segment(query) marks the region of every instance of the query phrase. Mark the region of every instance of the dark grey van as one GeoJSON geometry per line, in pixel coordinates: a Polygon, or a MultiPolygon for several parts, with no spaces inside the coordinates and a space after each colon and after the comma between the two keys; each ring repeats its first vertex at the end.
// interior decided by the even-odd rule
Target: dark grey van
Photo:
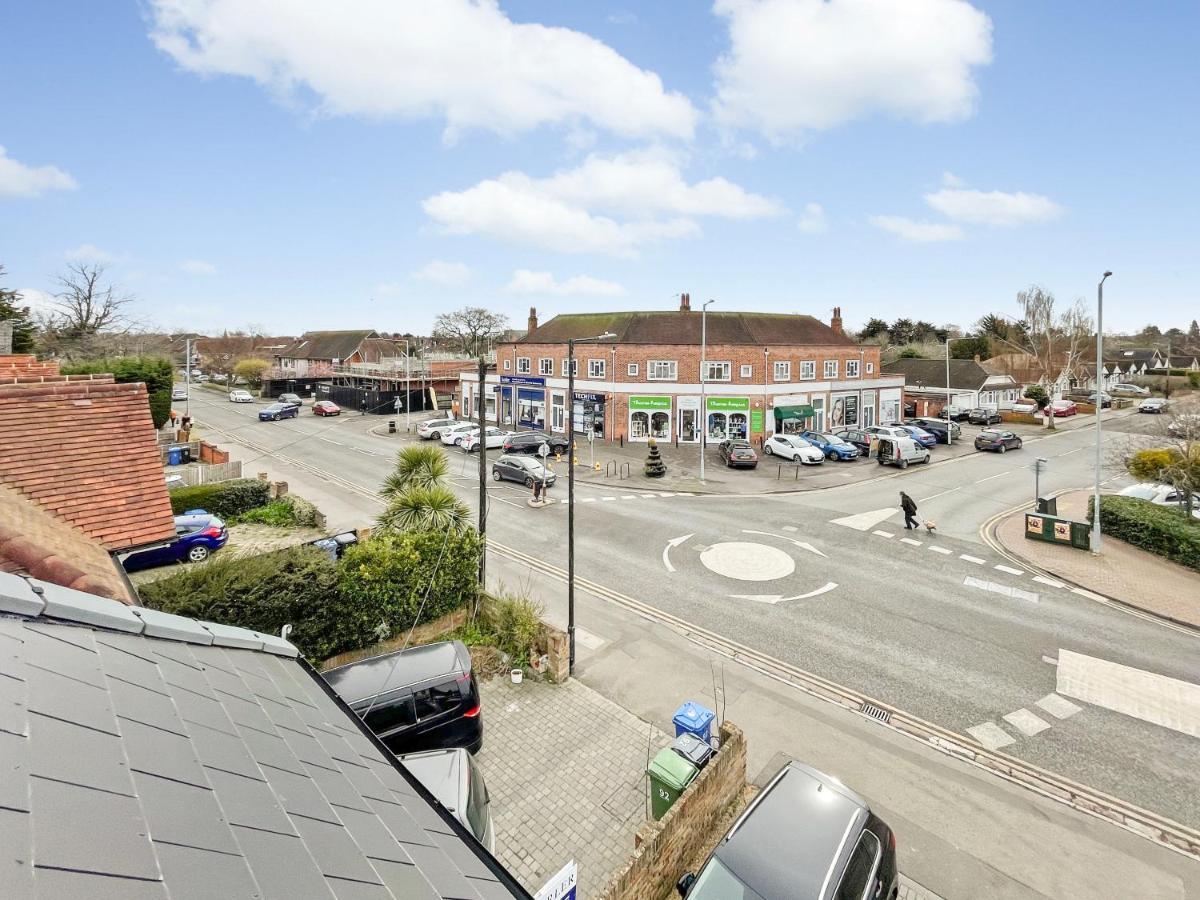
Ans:
{"type": "Polygon", "coordinates": [[[480,697],[468,649],[461,641],[448,641],[409,648],[338,667],[323,673],[324,679],[394,754],[402,754],[435,749],[462,748],[474,754],[482,747],[483,735],[480,697]]]}

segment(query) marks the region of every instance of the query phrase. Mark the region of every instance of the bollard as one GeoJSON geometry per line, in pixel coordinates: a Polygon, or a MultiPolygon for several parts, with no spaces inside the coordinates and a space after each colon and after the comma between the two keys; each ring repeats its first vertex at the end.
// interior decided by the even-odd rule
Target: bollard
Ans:
{"type": "Polygon", "coordinates": [[[390,434],[395,434],[397,430],[396,420],[389,420],[388,430],[390,434]]]}

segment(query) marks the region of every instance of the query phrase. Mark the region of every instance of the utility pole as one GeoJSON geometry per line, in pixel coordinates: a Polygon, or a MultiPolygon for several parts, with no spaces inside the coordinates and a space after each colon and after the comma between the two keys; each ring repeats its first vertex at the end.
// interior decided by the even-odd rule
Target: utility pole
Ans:
{"type": "Polygon", "coordinates": [[[486,407],[485,383],[487,366],[484,356],[480,355],[478,362],[479,391],[477,397],[477,414],[480,432],[479,463],[478,531],[482,542],[478,577],[481,592],[486,590],[486,551],[487,496],[486,429],[485,413],[486,407]]]}
{"type": "Polygon", "coordinates": [[[191,348],[192,342],[188,337],[185,341],[185,351],[186,355],[185,368],[185,384],[187,395],[185,402],[185,416],[190,417],[190,391],[192,364],[192,352],[191,348]]]}
{"type": "Polygon", "coordinates": [[[707,308],[716,301],[711,298],[702,305],[702,350],[700,372],[701,402],[700,416],[701,420],[699,461],[699,480],[703,483],[705,479],[705,454],[707,435],[706,383],[707,379],[706,364],[706,318],[707,308]]]}
{"type": "Polygon", "coordinates": [[[946,390],[947,394],[946,404],[947,442],[948,446],[952,445],[953,438],[952,423],[950,411],[952,396],[950,378],[950,339],[947,335],[946,345],[945,360],[946,390]]]}
{"type": "MultiPolygon", "coordinates": [[[[1100,499],[1102,427],[1101,398],[1098,393],[1096,397],[1097,404],[1095,410],[1095,468],[1094,477],[1092,541],[1091,552],[1098,555],[1102,547],[1100,499]]],[[[1098,372],[1103,358],[1103,285],[1105,280],[1112,275],[1112,271],[1106,271],[1098,285],[1096,353],[1096,363],[1098,372]]]]}

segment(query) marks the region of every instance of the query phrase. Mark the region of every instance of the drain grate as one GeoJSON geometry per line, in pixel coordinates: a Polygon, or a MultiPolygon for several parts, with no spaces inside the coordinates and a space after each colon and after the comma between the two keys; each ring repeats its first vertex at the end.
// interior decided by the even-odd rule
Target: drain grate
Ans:
{"type": "Polygon", "coordinates": [[[864,702],[860,710],[870,717],[885,724],[890,723],[890,712],[868,702],[864,702]]]}

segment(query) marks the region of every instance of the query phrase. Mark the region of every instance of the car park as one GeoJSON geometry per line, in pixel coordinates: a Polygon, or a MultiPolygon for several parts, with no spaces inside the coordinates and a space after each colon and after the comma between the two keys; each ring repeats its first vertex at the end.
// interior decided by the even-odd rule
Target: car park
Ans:
{"type": "Polygon", "coordinates": [[[843,461],[855,460],[861,455],[858,447],[836,434],[811,431],[803,431],[800,436],[807,441],[822,451],[827,459],[843,461]]]}
{"type": "Polygon", "coordinates": [[[1150,390],[1144,386],[1128,383],[1120,383],[1112,385],[1108,391],[1114,396],[1121,397],[1144,398],[1150,396],[1150,390]]]}
{"type": "Polygon", "coordinates": [[[259,411],[258,418],[261,421],[276,421],[287,418],[297,418],[299,407],[278,403],[274,403],[259,411]]]}
{"type": "Polygon", "coordinates": [[[460,424],[459,420],[451,418],[429,420],[421,423],[417,431],[418,437],[423,440],[440,440],[443,431],[450,427],[460,424]]]}
{"type": "Polygon", "coordinates": [[[323,400],[313,403],[313,414],[319,416],[335,416],[340,415],[341,409],[334,401],[323,400]]]}
{"type": "Polygon", "coordinates": [[[897,425],[896,427],[903,429],[911,438],[922,446],[928,448],[934,447],[938,442],[937,437],[923,428],[911,425],[897,425]]]}
{"type": "MultiPolygon", "coordinates": [[[[511,433],[493,426],[488,426],[486,430],[486,449],[501,449],[511,433]]],[[[473,452],[478,450],[480,445],[479,431],[477,426],[460,439],[459,445],[465,452],[473,452]]]]}
{"type": "Polygon", "coordinates": [[[796,761],[788,761],[732,825],[696,875],[686,874],[677,881],[677,892],[687,900],[895,900],[899,890],[895,835],[889,826],[872,811],[866,800],[835,778],[796,761]]]}
{"type": "Polygon", "coordinates": [[[228,396],[229,402],[242,403],[248,403],[253,402],[254,398],[249,392],[243,389],[236,389],[229,392],[228,396]]]}
{"type": "Polygon", "coordinates": [[[718,452],[725,465],[730,468],[756,468],[758,461],[758,455],[749,441],[742,439],[729,439],[719,443],[718,452]]]}
{"type": "Polygon", "coordinates": [[[174,387],[171,396],[172,401],[184,401],[188,400],[188,391],[186,387],[174,387]]]}
{"type": "Polygon", "coordinates": [[[494,827],[490,813],[490,799],[481,768],[467,751],[460,748],[451,748],[401,755],[399,760],[457,821],[465,828],[491,853],[495,853],[494,827]]]}
{"type": "Polygon", "coordinates": [[[303,401],[297,394],[284,392],[280,394],[277,399],[277,402],[298,407],[303,405],[303,401]]]}
{"type": "Polygon", "coordinates": [[[831,433],[857,448],[861,455],[868,453],[871,445],[872,434],[865,430],[841,425],[831,430],[831,433]]]}
{"type": "Polygon", "coordinates": [[[546,467],[536,458],[523,454],[510,455],[506,454],[495,461],[492,465],[492,478],[496,481],[510,481],[520,483],[531,489],[536,482],[543,482],[548,487],[556,482],[556,474],[546,467]]]}
{"type": "Polygon", "coordinates": [[[434,749],[461,748],[475,754],[483,745],[483,729],[480,696],[468,649],[460,640],[433,643],[384,654],[334,668],[322,673],[325,681],[393,753],[402,754],[434,749]]]}
{"type": "Polygon", "coordinates": [[[1069,400],[1053,400],[1047,408],[1051,416],[1056,417],[1064,417],[1076,415],[1078,413],[1078,409],[1075,403],[1069,400]]]}
{"type": "MultiPolygon", "coordinates": [[[[1187,493],[1170,485],[1147,483],[1139,483],[1125,488],[1119,491],[1117,495],[1145,500],[1156,505],[1173,507],[1182,509],[1186,505],[1187,493]]],[[[1200,493],[1193,493],[1191,499],[1192,516],[1200,520],[1200,493]]]]}
{"type": "Polygon", "coordinates": [[[1149,398],[1141,401],[1138,407],[1138,413],[1155,414],[1160,414],[1168,407],[1168,401],[1163,398],[1149,398]]]}
{"type": "Polygon", "coordinates": [[[985,429],[976,436],[974,443],[976,450],[994,451],[1004,453],[1010,449],[1020,449],[1023,443],[1021,438],[1011,431],[995,429],[985,429]]]}
{"type": "Polygon", "coordinates": [[[998,411],[994,409],[985,407],[978,407],[970,411],[967,418],[968,424],[973,424],[987,426],[1001,423],[1003,420],[998,411]]]}
{"type": "Polygon", "coordinates": [[[469,421],[460,421],[453,425],[441,430],[441,443],[446,446],[457,446],[463,437],[467,436],[471,431],[479,429],[477,425],[469,421]]]}
{"type": "Polygon", "coordinates": [[[194,509],[174,518],[176,539],[169,544],[133,553],[123,560],[123,568],[129,572],[177,562],[202,562],[226,544],[229,535],[224,522],[219,518],[201,509],[194,509]]]}
{"type": "Polygon", "coordinates": [[[961,438],[961,428],[956,422],[930,417],[906,418],[902,424],[918,427],[933,435],[939,443],[950,443],[950,439],[957,440],[961,438]]]}
{"type": "Polygon", "coordinates": [[[543,443],[548,446],[550,454],[566,454],[568,443],[565,437],[552,436],[540,431],[514,432],[504,443],[503,448],[506,453],[538,454],[540,447],[543,443]]]}
{"type": "Polygon", "coordinates": [[[825,455],[822,450],[798,435],[774,434],[765,441],[763,447],[764,453],[769,456],[774,456],[808,465],[815,465],[823,463],[825,459],[825,455]]]}

